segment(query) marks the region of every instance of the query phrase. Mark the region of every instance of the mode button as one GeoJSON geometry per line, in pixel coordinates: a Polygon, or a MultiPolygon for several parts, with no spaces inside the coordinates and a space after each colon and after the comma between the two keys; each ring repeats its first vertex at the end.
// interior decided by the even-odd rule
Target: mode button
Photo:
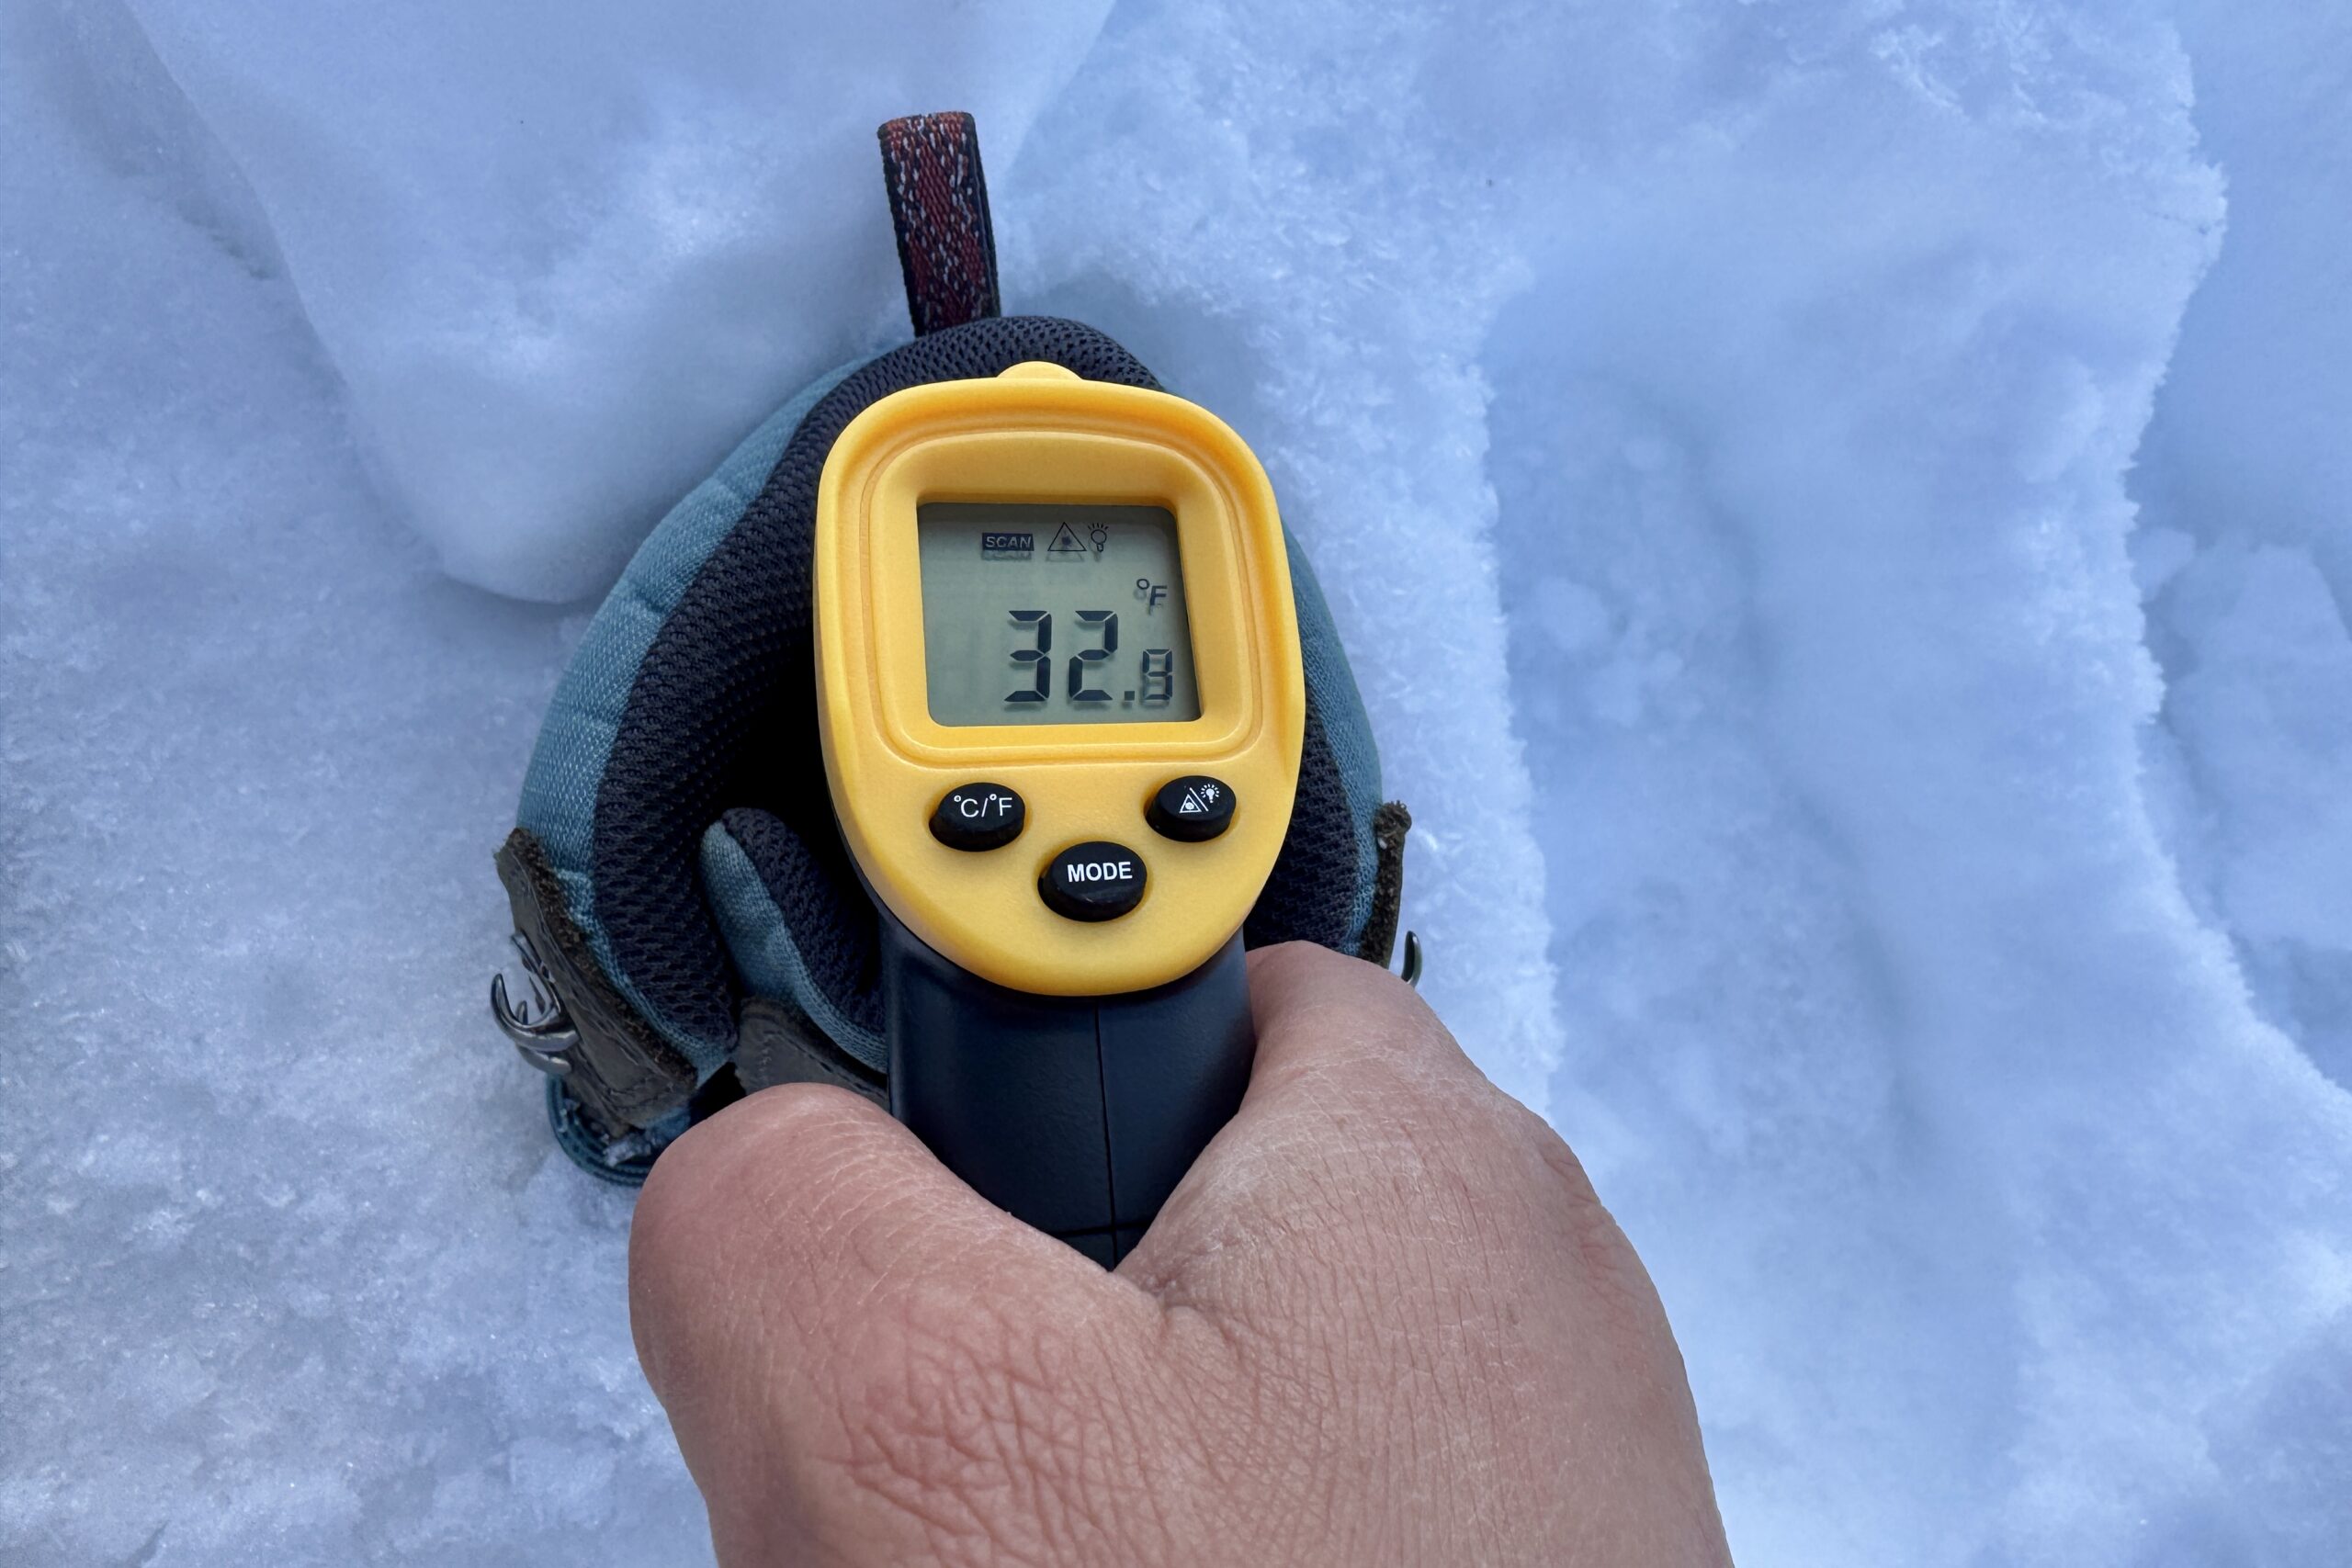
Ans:
{"type": "Polygon", "coordinates": [[[1039,893],[1045,903],[1057,913],[1075,920],[1097,922],[1114,919],[1133,910],[1144,896],[1147,872],[1141,857],[1125,847],[1110,841],[1089,841],[1066,849],[1050,861],[1039,879],[1039,893]]]}

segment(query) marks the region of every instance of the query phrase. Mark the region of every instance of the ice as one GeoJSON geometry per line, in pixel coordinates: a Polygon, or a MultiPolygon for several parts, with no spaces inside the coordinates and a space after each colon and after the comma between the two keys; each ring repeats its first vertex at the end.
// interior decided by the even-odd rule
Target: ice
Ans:
{"type": "Polygon", "coordinates": [[[1650,1261],[1684,1343],[1734,1544],[1743,1564],[2340,1564],[2352,1545],[2352,455],[2350,17],[2286,0],[1541,6],[500,7],[21,0],[0,11],[0,1562],[37,1563],[704,1561],[701,1511],[630,1352],[621,1286],[628,1203],[562,1163],[481,1000],[504,921],[490,867],[541,705],[594,594],[662,505],[801,380],[904,332],[871,125],[907,108],[979,112],[1011,304],[1092,319],[1251,439],[1323,575],[1415,830],[1407,912],[1432,955],[1425,990],[1498,1082],[1550,1111],[1650,1261]]]}

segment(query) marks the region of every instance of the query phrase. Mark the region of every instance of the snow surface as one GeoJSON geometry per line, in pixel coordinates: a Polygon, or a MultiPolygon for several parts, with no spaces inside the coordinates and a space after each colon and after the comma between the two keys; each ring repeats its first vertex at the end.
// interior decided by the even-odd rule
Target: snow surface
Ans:
{"type": "Polygon", "coordinates": [[[621,1289],[628,1202],[563,1164],[481,1001],[505,922],[490,865],[544,699],[598,589],[665,502],[801,380],[904,331],[869,128],[890,112],[960,104],[980,113],[1011,302],[1092,319],[1252,440],[1322,572],[1415,832],[1408,913],[1432,952],[1426,991],[1488,1070],[1569,1135],[1650,1263],[1683,1340],[1736,1554],[1753,1564],[2337,1564],[2352,1558],[2352,15],[2286,0],[1496,4],[1422,12],[1307,6],[787,6],[4,0],[0,45],[0,1561],[16,1563],[696,1562],[700,1507],[630,1354],[621,1289]]]}

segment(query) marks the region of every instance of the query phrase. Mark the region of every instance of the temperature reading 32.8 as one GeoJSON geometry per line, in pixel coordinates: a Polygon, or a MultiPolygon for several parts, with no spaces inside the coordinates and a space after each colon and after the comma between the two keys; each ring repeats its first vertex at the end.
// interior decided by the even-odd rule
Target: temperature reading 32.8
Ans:
{"type": "Polygon", "coordinates": [[[933,719],[952,726],[1189,720],[1200,716],[1175,518],[1164,508],[1145,506],[926,502],[917,512],[927,694],[933,719]]]}
{"type": "MultiPolygon", "coordinates": [[[[1098,637],[1100,642],[1069,654],[1064,695],[1069,703],[1139,705],[1146,708],[1164,709],[1173,698],[1175,651],[1167,648],[1141,649],[1131,683],[1116,694],[1105,682],[1117,679],[1111,661],[1119,652],[1119,615],[1114,610],[1081,609],[1075,615],[1079,632],[1098,637]]],[[[1033,637],[1035,642],[1011,649],[1012,663],[1032,673],[1003,698],[1007,704],[1043,704],[1054,701],[1053,615],[1043,609],[1012,609],[1009,615],[1016,633],[1033,637]]]]}

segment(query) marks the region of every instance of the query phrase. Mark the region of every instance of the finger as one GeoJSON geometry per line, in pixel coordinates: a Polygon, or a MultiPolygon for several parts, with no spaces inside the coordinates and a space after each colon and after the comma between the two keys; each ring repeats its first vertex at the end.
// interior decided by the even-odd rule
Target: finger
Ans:
{"type": "Polygon", "coordinates": [[[647,1378],[670,1412],[690,1465],[743,1437],[741,1427],[766,1423],[771,1392],[783,1403],[826,1398],[831,1372],[877,1310],[903,1310],[910,1299],[998,1288],[1011,1272],[1095,1274],[1091,1265],[981,1200],[882,1111],[842,1090],[795,1084],[752,1095],[690,1132],[664,1153],[639,1199],[629,1243],[632,1326],[647,1378]]]}
{"type": "Polygon", "coordinates": [[[944,1280],[971,1280],[1068,1262],[1083,1274],[1083,1261],[979,1198],[882,1110],[842,1090],[790,1084],[752,1096],[692,1131],[663,1153],[639,1200],[630,1239],[630,1294],[641,1357],[656,1393],[689,1392],[706,1362],[722,1363],[729,1374],[758,1359],[797,1359],[885,1294],[944,1280]]]}
{"type": "Polygon", "coordinates": [[[1448,1146],[1467,1156],[1485,1152],[1535,1156],[1588,1197],[1590,1188],[1573,1152],[1546,1122],[1493,1084],[1419,993],[1386,969],[1303,942],[1251,953],[1252,1003],[1260,1045],[1243,1110],[1297,1123],[1311,1136],[1321,1119],[1344,1123],[1334,1147],[1361,1147],[1375,1159],[1392,1158],[1396,1142],[1448,1146]]]}
{"type": "Polygon", "coordinates": [[[631,1309],[640,1358],[708,1505],[721,1560],[826,1561],[833,1541],[890,1540],[914,1551],[924,1530],[975,1516],[971,1489],[990,1444],[1038,1429],[1037,1387],[1100,1385],[1102,1347],[1153,1310],[1146,1300],[1068,1247],[1010,1218],[951,1175],[909,1132],[867,1102],[839,1089],[796,1084],[753,1095],[695,1129],[664,1153],[641,1195],[631,1236],[631,1309]]]}
{"type": "Polygon", "coordinates": [[[1483,1077],[1417,992],[1384,968],[1310,942],[1291,942],[1249,954],[1252,1009],[1259,1046],[1249,1094],[1261,1100],[1322,1075],[1371,1067],[1428,1078],[1483,1082],[1483,1077]]]}
{"type": "Polygon", "coordinates": [[[1210,1303],[1275,1257],[1340,1256],[1361,1241],[1370,1256],[1413,1237],[1526,1223],[1525,1203],[1589,1203],[1591,1195],[1570,1152],[1541,1120],[1491,1085],[1416,992],[1379,967],[1308,944],[1290,944],[1250,954],[1258,1055],[1240,1111],[1204,1152],[1120,1272],[1163,1298],[1210,1303]]]}

